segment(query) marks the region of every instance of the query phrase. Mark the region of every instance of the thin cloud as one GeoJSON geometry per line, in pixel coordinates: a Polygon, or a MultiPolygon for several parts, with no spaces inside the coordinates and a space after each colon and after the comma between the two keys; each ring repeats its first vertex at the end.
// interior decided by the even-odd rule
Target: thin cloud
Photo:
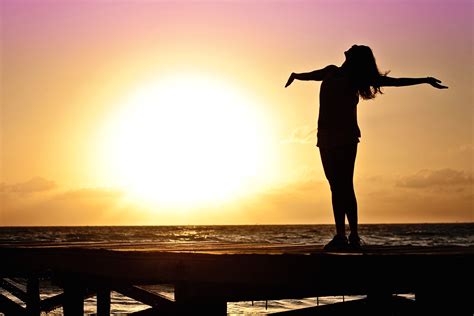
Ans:
{"type": "Polygon", "coordinates": [[[118,190],[107,189],[99,188],[85,188],[81,189],[72,190],[68,191],[57,194],[54,198],[56,200],[68,200],[72,201],[77,200],[89,200],[116,199],[120,198],[123,194],[123,192],[118,190]]]}
{"type": "Polygon", "coordinates": [[[472,156],[472,155],[474,151],[474,146],[471,144],[463,144],[461,145],[450,149],[449,152],[453,154],[467,156],[472,156]]]}
{"type": "MultiPolygon", "coordinates": [[[[391,175],[382,176],[360,177],[356,179],[356,189],[361,221],[368,223],[432,221],[436,222],[451,221],[472,221],[472,176],[465,172],[449,169],[440,170],[424,170],[414,175],[396,179],[391,175]]],[[[246,217],[253,219],[255,223],[333,223],[331,200],[329,185],[326,181],[315,178],[296,181],[280,187],[269,189],[254,197],[244,208],[246,217]]]]}
{"type": "Polygon", "coordinates": [[[139,208],[124,201],[122,192],[118,190],[99,188],[84,188],[75,190],[65,191],[60,190],[54,191],[46,191],[35,194],[12,194],[11,192],[0,194],[0,203],[2,210],[0,213],[0,225],[12,225],[16,226],[27,225],[96,225],[119,224],[134,224],[138,221],[144,224],[143,216],[139,208]]]}
{"type": "Polygon", "coordinates": [[[10,193],[27,194],[39,192],[43,192],[51,190],[56,188],[56,182],[40,177],[34,177],[28,181],[12,184],[6,184],[4,183],[0,184],[0,192],[5,193],[10,193]]]}
{"type": "Polygon", "coordinates": [[[473,178],[472,174],[462,171],[446,168],[448,169],[433,170],[429,170],[425,169],[418,172],[416,174],[404,177],[397,181],[396,186],[400,187],[416,189],[433,188],[447,188],[455,186],[468,186],[473,184],[473,178]]]}

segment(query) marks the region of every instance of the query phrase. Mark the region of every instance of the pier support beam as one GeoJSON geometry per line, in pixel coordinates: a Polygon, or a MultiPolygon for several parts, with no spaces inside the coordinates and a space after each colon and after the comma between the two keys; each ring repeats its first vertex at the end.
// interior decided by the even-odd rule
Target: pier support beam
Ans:
{"type": "Polygon", "coordinates": [[[380,291],[382,292],[369,292],[367,295],[367,299],[369,303],[379,305],[384,305],[388,302],[390,302],[393,296],[392,293],[388,292],[380,291]]]}
{"type": "Polygon", "coordinates": [[[77,283],[69,280],[63,285],[64,293],[64,303],[63,307],[65,316],[84,316],[84,300],[85,290],[81,283],[77,283]]]}
{"type": "Polygon", "coordinates": [[[178,314],[181,315],[223,315],[227,315],[227,303],[224,301],[209,301],[205,302],[199,301],[181,301],[176,304],[178,314]]]}
{"type": "Polygon", "coordinates": [[[389,315],[392,310],[392,300],[393,296],[390,292],[382,290],[377,291],[370,291],[367,295],[367,312],[366,310],[367,315],[389,315]]]}
{"type": "Polygon", "coordinates": [[[108,316],[110,315],[111,301],[111,293],[110,289],[106,288],[99,288],[97,291],[97,316],[108,316]]]}
{"type": "Polygon", "coordinates": [[[434,287],[430,289],[426,288],[417,290],[415,293],[415,304],[419,315],[471,315],[474,311],[474,305],[472,302],[472,291],[468,288],[464,289],[460,288],[446,286],[445,288],[438,288],[434,287]]]}
{"type": "Polygon", "coordinates": [[[40,301],[39,282],[38,277],[34,275],[28,277],[27,282],[27,296],[26,307],[27,313],[28,315],[39,316],[41,312],[40,307],[40,301]]]}
{"type": "Polygon", "coordinates": [[[175,285],[175,301],[178,315],[227,315],[227,302],[219,298],[213,298],[205,297],[205,291],[206,285],[181,283],[175,285]]]}

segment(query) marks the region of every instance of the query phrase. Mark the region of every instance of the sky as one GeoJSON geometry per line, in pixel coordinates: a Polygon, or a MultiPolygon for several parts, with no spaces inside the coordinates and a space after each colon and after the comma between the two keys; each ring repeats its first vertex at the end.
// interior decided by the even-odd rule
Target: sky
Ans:
{"type": "Polygon", "coordinates": [[[284,85],[291,72],[304,72],[344,63],[344,51],[356,43],[371,46],[381,71],[389,71],[392,77],[437,77],[450,89],[438,90],[428,85],[383,88],[384,94],[358,104],[359,125],[362,132],[354,178],[361,223],[473,222],[473,2],[468,0],[316,1],[169,1],[135,0],[118,1],[0,0],[0,226],[49,225],[290,224],[333,223],[329,189],[316,145],[319,82],[296,82],[285,90],[284,85]]]}

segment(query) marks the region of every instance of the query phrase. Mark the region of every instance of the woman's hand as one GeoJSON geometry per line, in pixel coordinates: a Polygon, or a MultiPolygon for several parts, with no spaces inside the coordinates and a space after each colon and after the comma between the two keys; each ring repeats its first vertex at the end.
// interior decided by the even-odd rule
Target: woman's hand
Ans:
{"type": "Polygon", "coordinates": [[[431,85],[436,88],[440,89],[444,89],[449,88],[446,86],[440,85],[441,81],[437,79],[432,77],[428,77],[427,79],[427,83],[431,85]]]}
{"type": "Polygon", "coordinates": [[[296,73],[291,73],[291,74],[285,86],[285,88],[289,86],[294,81],[295,77],[294,78],[295,74],[296,73]]]}

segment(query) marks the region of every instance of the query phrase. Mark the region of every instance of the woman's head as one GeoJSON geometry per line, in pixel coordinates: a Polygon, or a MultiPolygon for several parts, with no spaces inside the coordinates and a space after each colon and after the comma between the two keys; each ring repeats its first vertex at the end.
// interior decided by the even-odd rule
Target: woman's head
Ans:
{"type": "Polygon", "coordinates": [[[379,87],[375,85],[379,76],[385,75],[387,74],[381,74],[378,69],[375,58],[372,51],[368,46],[358,45],[353,45],[350,49],[345,52],[346,60],[343,66],[347,69],[351,78],[354,82],[360,96],[364,99],[371,99],[375,97],[377,93],[382,93],[379,87]]]}

